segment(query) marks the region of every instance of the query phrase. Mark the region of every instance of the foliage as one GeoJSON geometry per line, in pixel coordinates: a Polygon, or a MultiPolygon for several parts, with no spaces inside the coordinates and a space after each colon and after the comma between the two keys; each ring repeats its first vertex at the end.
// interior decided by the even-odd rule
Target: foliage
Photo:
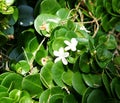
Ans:
{"type": "Polygon", "coordinates": [[[120,82],[120,44],[119,39],[120,33],[120,1],[118,0],[78,0],[74,0],[74,2],[70,0],[39,0],[35,1],[29,0],[22,0],[21,2],[12,0],[9,3],[8,0],[0,0],[0,72],[1,70],[0,79],[0,100],[3,103],[69,103],[120,103],[120,88],[119,90],[120,82]]]}

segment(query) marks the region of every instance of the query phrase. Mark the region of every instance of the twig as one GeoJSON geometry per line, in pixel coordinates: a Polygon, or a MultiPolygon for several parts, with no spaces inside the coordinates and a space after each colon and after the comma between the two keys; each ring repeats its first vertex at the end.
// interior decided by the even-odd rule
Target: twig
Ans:
{"type": "Polygon", "coordinates": [[[92,37],[94,38],[96,35],[99,29],[99,24],[97,19],[93,16],[91,12],[89,12],[89,14],[93,19],[93,20],[96,24],[94,29],[94,33],[92,37]]]}

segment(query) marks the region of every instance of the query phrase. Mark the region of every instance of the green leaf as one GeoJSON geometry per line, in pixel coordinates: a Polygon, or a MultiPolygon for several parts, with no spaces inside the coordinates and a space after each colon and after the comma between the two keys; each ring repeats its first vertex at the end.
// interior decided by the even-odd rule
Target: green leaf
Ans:
{"type": "Polygon", "coordinates": [[[65,42],[64,44],[65,37],[58,37],[56,38],[55,38],[52,44],[52,49],[55,50],[59,50],[60,47],[64,47],[63,48],[65,47],[65,42]]]}
{"type": "Polygon", "coordinates": [[[88,87],[84,93],[82,99],[82,103],[87,103],[87,99],[89,95],[92,91],[93,89],[90,87],[88,87]]]}
{"type": "Polygon", "coordinates": [[[93,74],[82,74],[83,79],[87,86],[88,84],[88,86],[93,88],[97,88],[101,86],[102,86],[101,75],[93,74]]]}
{"type": "Polygon", "coordinates": [[[119,100],[120,98],[120,87],[119,89],[120,85],[120,78],[119,77],[115,77],[114,79],[113,77],[111,84],[110,83],[111,87],[111,88],[113,95],[115,94],[119,100]]]}
{"type": "Polygon", "coordinates": [[[34,96],[38,96],[42,93],[43,89],[40,79],[40,75],[39,74],[35,74],[33,75],[29,75],[23,78],[22,85],[22,89],[23,89],[29,92],[30,94],[30,95],[34,96]]]}
{"type": "Polygon", "coordinates": [[[59,24],[60,18],[54,15],[50,14],[41,14],[35,19],[34,24],[36,30],[40,35],[49,36],[50,36],[50,32],[59,24]]]}
{"type": "Polygon", "coordinates": [[[105,47],[106,45],[107,49],[110,49],[111,50],[116,48],[117,47],[117,43],[115,37],[113,35],[109,35],[107,41],[105,43],[105,47]]]}
{"type": "Polygon", "coordinates": [[[0,85],[2,81],[7,75],[8,75],[12,72],[5,72],[1,74],[0,75],[0,85]]]}
{"type": "Polygon", "coordinates": [[[17,102],[19,101],[21,95],[21,91],[17,89],[12,89],[14,90],[10,91],[9,96],[11,98],[17,102]]]}
{"type": "Polygon", "coordinates": [[[89,63],[90,62],[89,58],[89,54],[88,53],[84,53],[84,54],[80,56],[79,65],[80,70],[85,73],[89,73],[90,72],[90,68],[89,63]]]}
{"type": "Polygon", "coordinates": [[[116,56],[113,60],[113,61],[116,65],[120,66],[120,56],[116,56]]]}
{"type": "Polygon", "coordinates": [[[102,8],[104,7],[100,5],[98,6],[97,7],[95,11],[95,14],[97,18],[101,17],[103,13],[104,8],[102,8]]]}
{"type": "Polygon", "coordinates": [[[6,86],[0,85],[0,92],[7,92],[8,90],[8,88],[4,87],[6,86]]]}
{"type": "Polygon", "coordinates": [[[14,8],[11,6],[7,6],[9,7],[4,7],[6,8],[2,10],[2,14],[9,15],[14,13],[14,8]],[[6,9],[7,9],[7,10],[6,11],[6,9]]]}
{"type": "Polygon", "coordinates": [[[69,14],[69,10],[64,8],[60,8],[62,9],[59,9],[56,13],[57,16],[64,20],[65,19],[67,19],[69,14]]]}
{"type": "Polygon", "coordinates": [[[61,103],[63,101],[64,95],[62,94],[56,94],[52,96],[51,97],[49,101],[49,103],[61,103]]]}
{"type": "Polygon", "coordinates": [[[15,71],[16,71],[21,74],[24,75],[30,71],[30,66],[27,61],[23,60],[19,61],[15,66],[15,71]]]}
{"type": "Polygon", "coordinates": [[[9,25],[13,25],[17,22],[18,18],[18,10],[15,6],[14,8],[14,13],[13,14],[9,16],[9,25]]]}
{"type": "Polygon", "coordinates": [[[110,97],[111,97],[111,90],[110,85],[110,81],[107,75],[106,75],[103,71],[102,76],[103,83],[107,92],[110,97]]]}
{"type": "Polygon", "coordinates": [[[119,31],[120,33],[120,22],[118,22],[117,24],[116,22],[115,29],[118,33],[119,31]]]}
{"type": "Polygon", "coordinates": [[[9,95],[9,93],[7,92],[0,92],[0,98],[4,97],[8,97],[9,95]]]}
{"type": "Polygon", "coordinates": [[[14,100],[8,97],[4,97],[0,98],[1,103],[14,103],[14,100]]]}
{"type": "Polygon", "coordinates": [[[64,83],[70,86],[72,86],[72,80],[73,72],[71,70],[67,70],[69,71],[63,73],[62,75],[62,79],[64,83]]]}
{"type": "Polygon", "coordinates": [[[106,32],[111,29],[110,28],[109,24],[110,26],[109,21],[109,15],[107,14],[103,16],[101,20],[101,24],[103,28],[106,32]]]}
{"type": "Polygon", "coordinates": [[[22,86],[22,81],[23,77],[20,75],[15,73],[11,73],[5,77],[1,83],[1,85],[5,86],[5,87],[10,89],[8,90],[16,89],[14,88],[18,89],[21,89],[22,88],[21,84],[22,86]]]}
{"type": "Polygon", "coordinates": [[[41,6],[40,11],[42,13],[49,13],[47,14],[51,13],[49,14],[54,14],[58,11],[57,10],[61,8],[61,7],[57,1],[55,0],[43,0],[41,3],[41,4],[40,8],[41,6]]]}
{"type": "Polygon", "coordinates": [[[115,12],[119,14],[120,14],[120,4],[119,0],[112,0],[112,7],[114,11],[115,12]]]}
{"type": "Polygon", "coordinates": [[[47,60],[49,57],[47,57],[48,55],[48,51],[43,48],[45,47],[41,46],[40,50],[38,50],[35,56],[35,60],[38,64],[43,66],[44,64],[42,62],[43,57],[46,61],[45,62],[46,64],[47,60]]]}
{"type": "Polygon", "coordinates": [[[46,65],[41,68],[40,74],[40,78],[43,84],[46,88],[50,88],[54,86],[53,81],[52,73],[51,70],[53,63],[52,62],[48,62],[46,65]]]}
{"type": "Polygon", "coordinates": [[[62,80],[62,74],[64,73],[64,69],[63,65],[61,61],[58,62],[53,64],[52,69],[52,73],[53,79],[57,85],[61,87],[65,87],[65,85],[62,80]]]}
{"type": "Polygon", "coordinates": [[[97,51],[97,56],[96,60],[99,66],[102,68],[106,67],[111,60],[112,60],[113,56],[114,55],[103,46],[102,46],[98,48],[97,51]]]}
{"type": "Polygon", "coordinates": [[[33,103],[33,101],[30,97],[26,96],[24,96],[21,98],[20,99],[19,103],[33,103]]]}
{"type": "Polygon", "coordinates": [[[64,103],[78,103],[75,98],[74,95],[70,94],[66,96],[65,95],[63,102],[64,103]]]}
{"type": "Polygon", "coordinates": [[[53,31],[51,35],[51,39],[58,38],[56,37],[61,37],[65,36],[67,31],[66,27],[62,26],[57,26],[59,27],[56,27],[53,31]]]}
{"type": "Polygon", "coordinates": [[[106,97],[103,91],[103,90],[98,89],[94,89],[89,95],[87,99],[87,103],[106,103],[105,100],[106,98],[104,97],[106,97]]]}
{"type": "Polygon", "coordinates": [[[76,92],[77,92],[81,95],[85,94],[84,93],[87,88],[83,80],[82,75],[78,72],[77,72],[73,74],[72,83],[72,85],[76,92]]]}
{"type": "Polygon", "coordinates": [[[60,102],[59,99],[60,97],[60,100],[63,99],[64,95],[65,97],[66,93],[67,92],[63,91],[64,90],[60,87],[53,87],[49,89],[48,89],[41,93],[43,94],[40,95],[39,102],[40,103],[49,103],[50,100],[50,103],[61,103],[61,100],[60,102]],[[61,97],[62,97],[62,98],[61,98],[61,97]]]}
{"type": "MultiPolygon", "coordinates": [[[[70,40],[73,38],[77,38],[77,36],[75,32],[71,30],[69,31],[67,31],[65,35],[65,37],[69,39],[70,40]]],[[[71,27],[71,29],[72,29],[72,28],[71,27]]]]}
{"type": "Polygon", "coordinates": [[[29,51],[33,53],[36,52],[39,45],[38,41],[36,37],[34,37],[34,38],[30,40],[28,45],[29,51]],[[34,46],[33,47],[33,45],[34,45],[34,46]]]}

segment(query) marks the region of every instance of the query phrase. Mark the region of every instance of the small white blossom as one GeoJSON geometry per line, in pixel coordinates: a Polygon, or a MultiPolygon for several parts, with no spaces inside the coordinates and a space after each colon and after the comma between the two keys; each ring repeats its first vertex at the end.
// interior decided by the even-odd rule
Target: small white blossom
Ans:
{"type": "Polygon", "coordinates": [[[58,50],[60,51],[54,51],[54,55],[58,57],[55,59],[55,63],[61,60],[62,60],[63,64],[66,65],[69,63],[67,62],[66,57],[70,56],[69,55],[69,53],[64,51],[64,49],[62,47],[58,50]]]}
{"type": "Polygon", "coordinates": [[[84,25],[80,27],[80,30],[84,30],[85,32],[89,33],[91,32],[87,30],[84,25]]]}
{"type": "Polygon", "coordinates": [[[70,42],[66,40],[64,42],[67,46],[65,48],[66,52],[68,50],[76,51],[76,47],[78,43],[78,41],[74,38],[72,38],[70,42]]]}

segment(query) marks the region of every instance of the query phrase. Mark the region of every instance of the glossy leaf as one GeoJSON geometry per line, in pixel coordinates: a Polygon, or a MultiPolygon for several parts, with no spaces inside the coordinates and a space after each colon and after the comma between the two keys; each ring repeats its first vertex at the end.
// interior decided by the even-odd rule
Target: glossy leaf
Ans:
{"type": "Polygon", "coordinates": [[[72,82],[73,72],[69,70],[68,71],[63,73],[62,75],[62,79],[64,83],[70,86],[72,86],[72,82]]]}
{"type": "Polygon", "coordinates": [[[61,87],[54,87],[49,89],[48,89],[43,92],[42,93],[40,96],[39,103],[46,103],[50,101],[52,101],[49,103],[56,103],[55,101],[58,101],[56,102],[59,103],[60,102],[61,103],[61,101],[59,101],[59,97],[60,98],[63,99],[66,93],[65,93],[61,87]],[[55,100],[54,98],[55,96],[55,100]],[[58,96],[57,97],[57,95],[58,95],[58,96]],[[61,97],[62,97],[63,98],[61,98],[61,97]],[[52,99],[51,100],[51,98],[52,98],[52,99]]]}
{"type": "Polygon", "coordinates": [[[72,85],[76,92],[77,92],[81,95],[83,95],[85,91],[87,88],[85,84],[84,83],[82,76],[79,72],[75,72],[77,73],[74,73],[72,80],[72,85]]]}
{"type": "Polygon", "coordinates": [[[87,103],[106,103],[105,100],[106,98],[104,97],[106,97],[103,91],[99,89],[96,89],[92,91],[89,95],[87,99],[87,103]]]}
{"type": "Polygon", "coordinates": [[[0,85],[2,81],[7,75],[8,75],[12,72],[6,72],[1,74],[0,75],[0,85]]]}
{"type": "Polygon", "coordinates": [[[110,81],[107,75],[106,75],[103,71],[102,76],[103,83],[109,96],[111,96],[111,90],[110,85],[110,81]]]}
{"type": "Polygon", "coordinates": [[[13,103],[14,101],[14,100],[8,97],[2,97],[1,99],[0,97],[0,101],[2,101],[2,103],[13,103]]]}
{"type": "Polygon", "coordinates": [[[51,69],[53,64],[52,62],[48,62],[46,65],[41,68],[40,77],[41,80],[43,84],[46,88],[50,88],[54,86],[53,81],[52,73],[51,69]]]}
{"type": "Polygon", "coordinates": [[[54,64],[53,63],[52,69],[52,73],[53,79],[57,85],[61,87],[65,87],[65,85],[62,80],[62,75],[64,72],[64,68],[62,62],[58,62],[54,64]]]}
{"type": "Polygon", "coordinates": [[[89,59],[89,55],[86,53],[85,53],[80,57],[79,66],[80,70],[85,73],[89,73],[90,72],[90,68],[89,61],[90,63],[89,59]]]}
{"type": "Polygon", "coordinates": [[[115,13],[116,12],[120,14],[120,10],[119,12],[120,8],[120,4],[118,0],[112,0],[112,7],[115,13]]]}
{"type": "Polygon", "coordinates": [[[23,77],[20,75],[15,73],[11,73],[8,75],[2,80],[1,85],[5,86],[6,87],[10,89],[8,90],[16,89],[14,88],[18,89],[21,89],[22,87],[22,81],[23,77]]]}
{"type": "Polygon", "coordinates": [[[34,39],[31,39],[28,45],[29,49],[29,51],[33,53],[36,52],[39,45],[39,44],[36,37],[32,38],[34,39]],[[34,45],[34,46],[33,47],[33,45],[34,45]]]}
{"type": "Polygon", "coordinates": [[[30,97],[24,96],[20,99],[19,103],[33,103],[33,101],[30,97]]]}
{"type": "Polygon", "coordinates": [[[69,10],[64,8],[59,9],[56,13],[56,15],[62,19],[63,19],[63,20],[68,18],[69,10]]]}
{"type": "Polygon", "coordinates": [[[94,88],[98,88],[98,87],[102,86],[101,75],[93,74],[82,74],[82,76],[84,80],[84,81],[86,84],[87,85],[90,87],[94,88]]]}
{"type": "Polygon", "coordinates": [[[41,13],[49,13],[47,14],[51,13],[49,14],[54,14],[58,11],[57,10],[61,8],[61,7],[57,1],[55,0],[43,0],[41,3],[41,10],[40,8],[41,13]]]}
{"type": "Polygon", "coordinates": [[[4,86],[0,85],[0,92],[7,92],[8,90],[9,89],[4,86]]]}
{"type": "Polygon", "coordinates": [[[119,90],[120,82],[120,78],[115,77],[115,79],[114,77],[111,83],[111,88],[113,95],[116,94],[118,96],[116,97],[120,99],[120,88],[119,90]]]}
{"type": "Polygon", "coordinates": [[[21,91],[17,89],[13,89],[9,94],[9,97],[13,99],[17,102],[19,101],[21,95],[21,91]]]}
{"type": "Polygon", "coordinates": [[[89,95],[93,90],[91,87],[88,87],[84,93],[82,99],[82,103],[87,103],[87,99],[89,95]]]}
{"type": "Polygon", "coordinates": [[[70,95],[66,95],[64,98],[63,103],[69,103],[67,102],[72,103],[78,103],[75,98],[72,94],[68,94],[70,95]]]}
{"type": "Polygon", "coordinates": [[[42,14],[40,15],[35,19],[34,24],[36,31],[41,35],[50,36],[49,32],[51,32],[51,30],[57,26],[60,20],[60,18],[54,15],[50,14],[42,14]]]}
{"type": "Polygon", "coordinates": [[[16,71],[21,74],[24,75],[30,71],[30,66],[27,61],[23,60],[22,60],[18,62],[15,67],[15,71],[16,71]]]}
{"type": "Polygon", "coordinates": [[[42,84],[41,86],[40,75],[39,74],[35,74],[33,75],[29,75],[24,78],[23,77],[22,85],[22,89],[26,90],[27,91],[33,96],[38,96],[42,93],[43,89],[42,84]]]}
{"type": "Polygon", "coordinates": [[[60,47],[65,47],[65,43],[64,42],[65,38],[61,37],[59,37],[55,39],[52,44],[52,49],[55,50],[59,50],[60,47]]]}

